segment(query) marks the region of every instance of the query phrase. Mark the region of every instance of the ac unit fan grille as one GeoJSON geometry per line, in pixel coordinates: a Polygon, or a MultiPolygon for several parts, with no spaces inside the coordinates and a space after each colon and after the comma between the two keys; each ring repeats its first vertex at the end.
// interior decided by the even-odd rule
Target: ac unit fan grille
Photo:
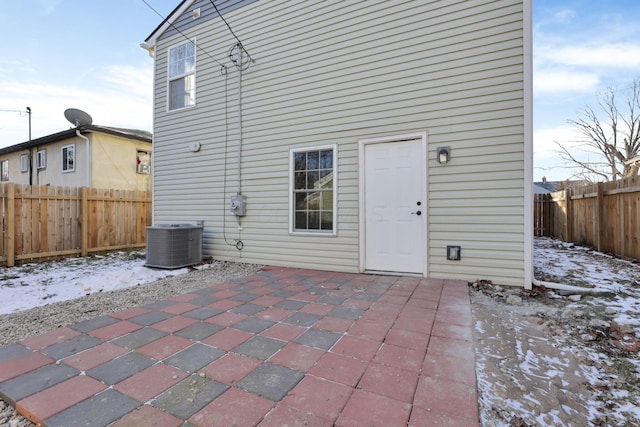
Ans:
{"type": "Polygon", "coordinates": [[[171,269],[179,268],[196,264],[202,261],[202,227],[185,224],[177,225],[147,227],[147,243],[146,266],[153,267],[171,269]]]}

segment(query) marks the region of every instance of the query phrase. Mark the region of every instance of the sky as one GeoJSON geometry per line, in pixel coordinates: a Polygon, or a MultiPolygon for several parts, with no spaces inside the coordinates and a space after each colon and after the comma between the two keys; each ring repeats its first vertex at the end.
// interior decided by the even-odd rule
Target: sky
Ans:
{"type": "MultiPolygon", "coordinates": [[[[71,128],[64,116],[66,108],[78,108],[90,114],[95,124],[152,131],[152,97],[153,59],[139,46],[163,19],[142,0],[0,0],[0,102],[0,148],[27,141],[29,136],[29,119],[25,107],[31,107],[31,130],[33,139],[71,128]]],[[[573,173],[558,156],[555,141],[574,147],[578,138],[575,128],[567,121],[577,119],[586,106],[597,106],[597,95],[610,88],[622,91],[635,80],[640,80],[640,21],[632,18],[640,14],[640,2],[635,0],[597,1],[589,0],[533,0],[534,133],[534,182],[546,177],[550,181],[569,179],[573,173]]],[[[180,0],[145,0],[164,17],[178,5],[180,0]]]]}

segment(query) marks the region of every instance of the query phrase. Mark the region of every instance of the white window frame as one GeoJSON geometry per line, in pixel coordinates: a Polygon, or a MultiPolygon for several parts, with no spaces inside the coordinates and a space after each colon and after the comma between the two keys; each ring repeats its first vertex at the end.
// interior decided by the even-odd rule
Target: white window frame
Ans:
{"type": "Polygon", "coordinates": [[[5,159],[0,161],[0,181],[4,182],[9,181],[9,159],[5,159]]]}
{"type": "Polygon", "coordinates": [[[38,150],[36,154],[36,168],[39,169],[45,169],[46,167],[46,150],[38,150]]]}
{"type": "Polygon", "coordinates": [[[75,144],[69,144],[71,145],[66,145],[61,148],[61,155],[62,161],[61,165],[62,169],[62,173],[66,173],[75,172],[76,168],[75,169],[76,163],[76,155],[75,144]],[[65,149],[67,152],[70,148],[72,151],[72,164],[70,168],[67,162],[66,162],[68,155],[65,155],[65,149]]]}
{"type": "Polygon", "coordinates": [[[336,236],[338,227],[337,218],[337,192],[338,172],[337,167],[338,163],[337,154],[337,144],[329,144],[325,145],[294,148],[289,149],[289,233],[297,235],[328,236],[336,236]],[[312,229],[296,229],[295,223],[296,219],[295,161],[295,154],[305,152],[322,151],[325,150],[333,150],[332,161],[333,183],[331,191],[333,195],[332,204],[332,230],[312,229]]]}
{"type": "Polygon", "coordinates": [[[30,164],[29,154],[22,154],[20,157],[20,169],[22,173],[25,173],[29,171],[29,162],[30,164]]]}
{"type": "Polygon", "coordinates": [[[197,57],[196,53],[197,47],[195,40],[193,40],[169,47],[167,51],[167,111],[176,111],[195,106],[196,94],[196,63],[197,57]],[[176,82],[181,80],[184,81],[184,86],[189,85],[190,96],[185,96],[185,100],[184,104],[176,105],[172,105],[172,83],[176,82]],[[179,62],[185,60],[172,60],[173,52],[177,52],[181,48],[189,45],[193,45],[193,66],[189,69],[187,61],[180,67],[179,62]]]}

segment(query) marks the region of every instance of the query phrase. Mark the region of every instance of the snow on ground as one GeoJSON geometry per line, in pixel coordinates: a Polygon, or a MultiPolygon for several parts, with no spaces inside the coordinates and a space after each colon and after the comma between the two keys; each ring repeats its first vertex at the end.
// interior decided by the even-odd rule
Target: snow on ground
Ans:
{"type": "Polygon", "coordinates": [[[640,267],[638,263],[623,260],[583,247],[547,238],[535,238],[534,265],[536,279],[589,288],[594,292],[570,292],[541,288],[529,291],[498,286],[485,281],[476,283],[472,296],[477,341],[476,363],[481,421],[484,426],[533,426],[543,425],[566,426],[640,426],[640,267]]]}
{"type": "Polygon", "coordinates": [[[154,281],[164,277],[187,273],[189,269],[164,270],[145,267],[145,252],[137,251],[119,251],[100,255],[94,255],[84,258],[72,258],[28,264],[7,268],[0,268],[0,315],[44,305],[51,303],[68,300],[99,292],[116,290],[154,281]]]}
{"type": "Polygon", "coordinates": [[[534,265],[537,275],[543,275],[545,280],[592,288],[599,291],[608,291],[609,295],[602,298],[593,297],[590,301],[590,305],[594,307],[601,305],[606,300],[610,312],[615,312],[614,321],[620,325],[629,325],[637,329],[640,336],[640,263],[615,258],[609,255],[595,251],[589,248],[548,238],[538,238],[535,245],[534,260],[534,265]]]}

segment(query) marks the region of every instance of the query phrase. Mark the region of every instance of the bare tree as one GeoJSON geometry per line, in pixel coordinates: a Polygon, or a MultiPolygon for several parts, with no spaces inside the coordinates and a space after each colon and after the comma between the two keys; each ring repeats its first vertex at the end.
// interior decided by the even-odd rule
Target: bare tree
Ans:
{"type": "Polygon", "coordinates": [[[598,111],[588,106],[581,113],[579,118],[575,120],[568,120],[570,124],[574,125],[581,137],[578,141],[583,146],[574,148],[564,146],[556,141],[560,148],[559,155],[569,162],[580,167],[581,171],[573,176],[591,181],[598,180],[615,180],[637,175],[640,167],[640,81],[634,81],[626,92],[626,97],[619,106],[616,91],[610,87],[603,93],[597,95],[598,105],[598,111]],[[587,153],[592,157],[595,153],[596,161],[589,157],[585,160],[575,150],[587,153]]]}

